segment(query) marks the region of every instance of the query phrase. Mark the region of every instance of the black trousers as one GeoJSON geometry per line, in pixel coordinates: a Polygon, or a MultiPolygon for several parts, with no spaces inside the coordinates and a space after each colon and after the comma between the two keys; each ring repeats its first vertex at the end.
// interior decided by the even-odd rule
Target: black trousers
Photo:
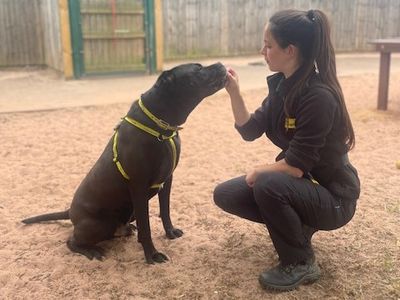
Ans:
{"type": "Polygon", "coordinates": [[[251,189],[245,181],[245,176],[238,177],[218,185],[214,191],[214,202],[222,209],[227,212],[252,221],[265,224],[268,230],[274,246],[283,265],[304,262],[314,258],[311,240],[313,233],[319,230],[331,230],[341,227],[351,220],[355,212],[356,200],[345,200],[335,197],[324,187],[305,178],[297,178],[280,172],[261,173],[251,189]]]}

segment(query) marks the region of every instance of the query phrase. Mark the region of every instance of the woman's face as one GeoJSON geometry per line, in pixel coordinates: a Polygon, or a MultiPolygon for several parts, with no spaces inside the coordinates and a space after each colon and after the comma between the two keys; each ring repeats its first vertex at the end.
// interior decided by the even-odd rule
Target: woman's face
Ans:
{"type": "Polygon", "coordinates": [[[289,47],[285,48],[286,49],[281,48],[274,38],[270,32],[267,27],[264,33],[264,43],[263,47],[260,51],[269,67],[270,70],[274,72],[281,72],[286,73],[290,66],[291,56],[289,52],[289,47]]]}

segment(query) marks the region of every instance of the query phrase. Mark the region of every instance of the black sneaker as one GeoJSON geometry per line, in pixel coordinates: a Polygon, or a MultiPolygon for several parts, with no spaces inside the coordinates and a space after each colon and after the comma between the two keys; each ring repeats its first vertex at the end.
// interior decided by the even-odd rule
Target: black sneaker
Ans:
{"type": "Polygon", "coordinates": [[[293,264],[284,266],[280,264],[272,269],[262,272],[259,277],[259,282],[263,288],[273,289],[283,291],[288,291],[294,289],[301,284],[314,282],[319,279],[320,275],[320,269],[314,259],[313,261],[303,264],[293,264]]]}

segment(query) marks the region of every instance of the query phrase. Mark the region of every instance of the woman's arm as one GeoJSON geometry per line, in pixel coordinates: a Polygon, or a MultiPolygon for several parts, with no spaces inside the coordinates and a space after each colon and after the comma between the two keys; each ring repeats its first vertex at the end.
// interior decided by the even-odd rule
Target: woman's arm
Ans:
{"type": "Polygon", "coordinates": [[[232,68],[227,68],[227,82],[225,88],[229,95],[231,100],[232,111],[235,119],[235,124],[240,127],[249,121],[250,115],[245,104],[240,92],[239,83],[239,78],[236,72],[232,68]]]}
{"type": "Polygon", "coordinates": [[[286,159],[282,159],[272,164],[259,166],[248,172],[247,171],[246,180],[247,184],[251,187],[253,187],[256,180],[259,174],[266,172],[283,172],[294,177],[301,178],[303,175],[303,171],[298,168],[292,166],[288,164],[285,160],[286,159]]]}

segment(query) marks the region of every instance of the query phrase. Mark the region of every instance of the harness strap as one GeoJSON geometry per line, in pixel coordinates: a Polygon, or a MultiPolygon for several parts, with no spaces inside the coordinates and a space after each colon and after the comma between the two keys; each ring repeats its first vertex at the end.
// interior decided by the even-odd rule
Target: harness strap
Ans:
{"type": "MultiPolygon", "coordinates": [[[[130,124],[156,137],[160,141],[168,140],[170,144],[172,151],[172,167],[171,174],[176,167],[177,155],[177,151],[175,143],[172,137],[176,136],[177,132],[175,130],[172,135],[168,136],[163,135],[155,130],[146,126],[139,122],[133,119],[126,116],[122,119],[126,121],[130,124]]],[[[118,125],[114,132],[113,143],[113,161],[116,165],[118,170],[125,179],[130,180],[130,178],[123,168],[122,165],[118,159],[118,152],[117,148],[118,138],[118,125]]],[[[156,189],[162,189],[164,182],[156,184],[154,184],[149,188],[156,189]]]]}
{"type": "Polygon", "coordinates": [[[172,172],[174,171],[176,167],[177,153],[176,146],[174,141],[171,137],[170,139],[168,139],[170,143],[172,151],[173,162],[172,167],[172,172]]]}
{"type": "Polygon", "coordinates": [[[159,183],[161,184],[154,184],[149,188],[154,189],[152,188],[157,189],[161,189],[163,187],[164,183],[159,183]]]}
{"type": "Polygon", "coordinates": [[[183,128],[178,126],[177,127],[169,125],[168,123],[163,120],[158,118],[151,113],[144,105],[140,96],[138,103],[143,112],[154,122],[162,129],[167,130],[177,131],[183,128]]]}
{"type": "Polygon", "coordinates": [[[123,119],[132,125],[152,135],[156,137],[161,141],[162,140],[170,139],[174,137],[177,134],[175,130],[172,135],[168,136],[163,135],[157,131],[151,128],[146,126],[139,122],[127,116],[126,115],[123,119]]]}
{"type": "Polygon", "coordinates": [[[128,180],[130,179],[129,175],[125,172],[122,166],[122,165],[118,160],[117,142],[118,136],[118,132],[119,131],[115,130],[113,141],[113,160],[115,163],[118,169],[124,178],[128,180]]]}

